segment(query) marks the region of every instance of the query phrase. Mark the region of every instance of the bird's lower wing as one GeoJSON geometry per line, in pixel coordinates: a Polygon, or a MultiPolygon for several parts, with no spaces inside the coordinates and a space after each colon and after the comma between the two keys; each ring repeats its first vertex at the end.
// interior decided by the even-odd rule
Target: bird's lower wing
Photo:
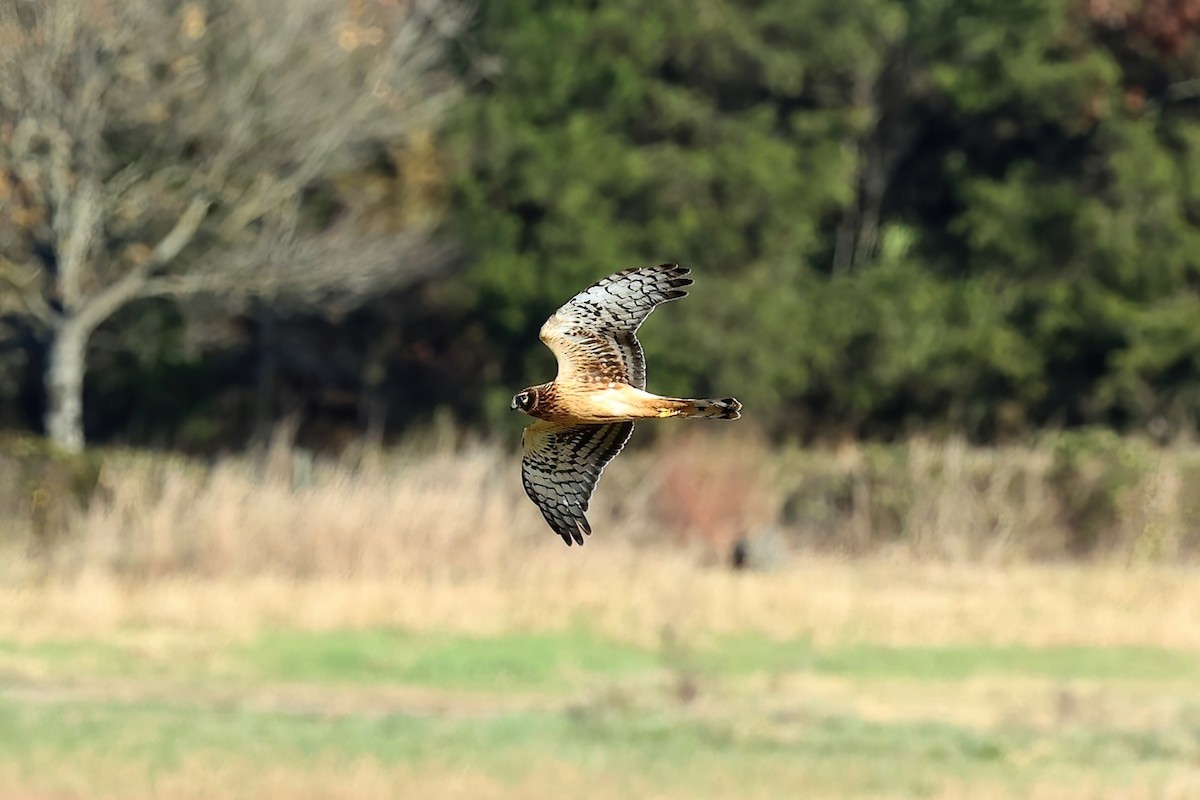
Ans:
{"type": "Polygon", "coordinates": [[[621,450],[629,439],[634,426],[633,421],[598,425],[563,425],[539,421],[526,428],[523,435],[522,482],[527,495],[538,507],[549,526],[569,545],[573,543],[582,544],[584,534],[590,535],[592,529],[585,516],[591,495],[604,468],[621,450]]]}

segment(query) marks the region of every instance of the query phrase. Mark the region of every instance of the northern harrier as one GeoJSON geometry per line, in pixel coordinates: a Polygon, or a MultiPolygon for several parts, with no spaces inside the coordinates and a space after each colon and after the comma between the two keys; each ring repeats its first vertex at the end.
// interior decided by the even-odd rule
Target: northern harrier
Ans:
{"type": "Polygon", "coordinates": [[[605,466],[619,453],[631,435],[635,419],[672,417],[739,418],[741,405],[734,397],[719,400],[668,398],[646,392],[646,360],[634,332],[658,304],[686,296],[690,270],[671,263],[657,266],[627,269],[609,276],[576,295],[552,315],[540,329],[540,338],[556,356],[559,371],[554,381],[527,388],[513,397],[511,407],[538,419],[523,432],[522,480],[526,493],[538,507],[548,524],[569,545],[582,542],[592,529],[585,516],[591,494],[605,466]]]}

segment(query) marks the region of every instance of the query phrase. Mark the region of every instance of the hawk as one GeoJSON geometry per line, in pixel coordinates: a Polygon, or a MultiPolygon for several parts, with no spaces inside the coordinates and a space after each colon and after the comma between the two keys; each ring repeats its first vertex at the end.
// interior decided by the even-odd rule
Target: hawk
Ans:
{"type": "Polygon", "coordinates": [[[513,397],[511,407],[537,419],[523,431],[522,485],[551,528],[568,544],[582,544],[591,527],[585,516],[593,490],[605,466],[618,454],[629,439],[636,419],[676,417],[739,419],[741,404],[735,399],[689,399],[662,397],[646,391],[646,366],[643,351],[634,333],[657,305],[686,296],[690,270],[671,263],[655,266],[626,269],[606,277],[573,297],[547,320],[538,334],[557,358],[558,372],[554,381],[527,388],[513,397]]]}

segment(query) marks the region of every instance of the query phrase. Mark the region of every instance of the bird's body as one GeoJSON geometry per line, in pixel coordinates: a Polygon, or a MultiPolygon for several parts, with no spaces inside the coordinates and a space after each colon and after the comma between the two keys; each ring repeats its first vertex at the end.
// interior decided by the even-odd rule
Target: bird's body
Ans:
{"type": "Polygon", "coordinates": [[[545,322],[539,336],[556,356],[559,371],[554,381],[525,389],[513,398],[512,407],[538,419],[523,434],[522,480],[526,491],[552,528],[568,543],[583,543],[583,535],[592,532],[584,514],[601,471],[622,448],[632,432],[634,420],[673,417],[739,418],[741,405],[735,398],[712,400],[663,397],[647,392],[645,358],[635,332],[656,305],[687,295],[683,287],[692,284],[688,270],[672,263],[659,266],[629,269],[607,277],[576,295],[545,322]]]}
{"type": "Polygon", "coordinates": [[[603,383],[581,384],[565,386],[552,382],[525,389],[533,397],[532,406],[526,413],[543,421],[562,424],[600,424],[641,419],[674,417],[678,416],[735,419],[741,415],[725,401],[696,400],[664,397],[650,393],[621,382],[610,381],[603,383]]]}

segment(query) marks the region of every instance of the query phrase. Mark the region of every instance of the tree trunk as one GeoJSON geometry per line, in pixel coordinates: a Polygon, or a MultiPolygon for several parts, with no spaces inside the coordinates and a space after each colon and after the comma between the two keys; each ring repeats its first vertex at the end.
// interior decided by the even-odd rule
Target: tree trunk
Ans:
{"type": "Polygon", "coordinates": [[[273,310],[261,301],[255,303],[255,317],[258,322],[258,360],[256,366],[254,414],[252,437],[255,441],[265,447],[269,445],[275,432],[277,419],[276,408],[278,367],[277,360],[277,349],[278,344],[277,323],[273,310]]]}
{"type": "Polygon", "coordinates": [[[86,369],[86,348],[91,330],[77,318],[63,321],[56,329],[49,350],[46,378],[47,409],[45,417],[46,434],[56,444],[69,452],[81,452],[84,444],[83,415],[83,386],[86,369]]]}

